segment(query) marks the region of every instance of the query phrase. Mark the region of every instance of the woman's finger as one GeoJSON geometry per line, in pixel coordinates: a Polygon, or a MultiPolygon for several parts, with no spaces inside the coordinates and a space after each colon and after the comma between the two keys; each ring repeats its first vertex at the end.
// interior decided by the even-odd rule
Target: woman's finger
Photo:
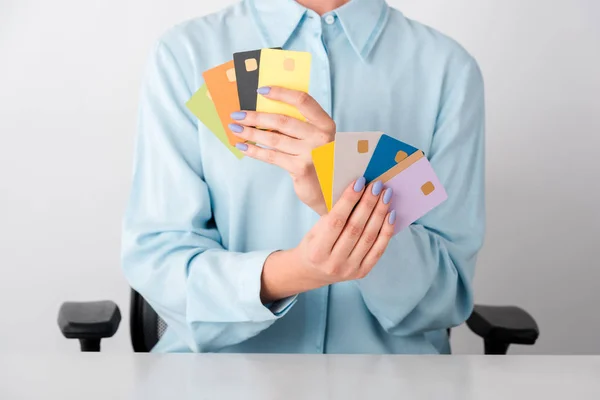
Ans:
{"type": "Polygon", "coordinates": [[[364,258],[357,274],[362,277],[366,276],[377,263],[385,251],[390,241],[394,234],[394,225],[396,217],[396,211],[392,210],[386,217],[383,222],[382,226],[377,239],[364,258]]]}
{"type": "Polygon", "coordinates": [[[276,150],[262,148],[253,144],[247,143],[239,143],[235,146],[249,157],[263,161],[270,164],[276,165],[289,172],[295,171],[296,165],[295,156],[280,152],[276,150]]]}
{"type": "Polygon", "coordinates": [[[239,111],[231,114],[231,118],[235,120],[237,124],[254,127],[259,127],[265,129],[274,130],[295,138],[302,139],[313,136],[317,130],[314,126],[304,121],[301,121],[295,118],[280,114],[265,113],[252,111],[239,111]]]}
{"type": "Polygon", "coordinates": [[[279,87],[274,86],[272,87],[262,87],[258,89],[258,93],[263,96],[272,100],[280,101],[291,105],[297,108],[300,113],[312,124],[324,131],[330,133],[335,133],[336,129],[335,123],[315,99],[305,92],[279,87]]]}
{"type": "Polygon", "coordinates": [[[382,191],[383,184],[380,180],[368,186],[360,201],[351,214],[343,230],[333,248],[332,252],[332,256],[339,260],[347,260],[352,251],[361,237],[370,218],[372,213],[376,206],[382,191]]]}
{"type": "Polygon", "coordinates": [[[319,229],[324,229],[323,233],[319,240],[322,249],[330,253],[346,224],[354,208],[361,198],[365,189],[365,178],[361,177],[347,187],[339,200],[335,204],[327,215],[320,220],[325,225],[319,229]]]}
{"type": "Polygon", "coordinates": [[[299,140],[278,132],[261,130],[252,127],[244,126],[237,124],[229,124],[229,129],[237,136],[246,140],[260,144],[287,154],[296,155],[300,154],[306,150],[304,144],[299,140]]]}
{"type": "Polygon", "coordinates": [[[360,238],[349,256],[349,264],[354,265],[360,265],[368,252],[369,252],[378,238],[379,234],[384,222],[385,217],[387,216],[390,204],[393,194],[392,188],[386,188],[375,209],[372,213],[360,238]]]}

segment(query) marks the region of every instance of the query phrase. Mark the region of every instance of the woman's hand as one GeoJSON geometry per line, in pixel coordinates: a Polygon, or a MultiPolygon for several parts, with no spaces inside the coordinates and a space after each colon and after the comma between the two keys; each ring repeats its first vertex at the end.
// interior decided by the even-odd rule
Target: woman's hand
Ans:
{"type": "Polygon", "coordinates": [[[259,94],[270,99],[290,104],[295,107],[307,120],[306,122],[285,115],[248,111],[235,112],[231,116],[237,123],[229,125],[230,130],[236,135],[246,140],[254,142],[270,148],[266,149],[247,143],[241,143],[236,146],[250,157],[257,159],[279,166],[289,172],[293,180],[295,191],[299,199],[320,215],[326,214],[327,210],[312,160],[311,153],[313,149],[335,140],[336,124],[321,107],[316,100],[306,93],[279,87],[259,88],[259,94]],[[271,131],[254,128],[258,126],[271,131]]]}
{"type": "Polygon", "coordinates": [[[395,211],[388,212],[392,194],[392,188],[383,190],[383,184],[379,181],[365,188],[365,178],[360,178],[344,192],[342,196],[329,213],[321,218],[295,249],[270,254],[263,268],[261,296],[264,302],[270,302],[302,292],[338,282],[363,278],[369,273],[381,257],[394,233],[395,211]]]}
{"type": "Polygon", "coordinates": [[[381,181],[375,182],[364,189],[364,178],[360,178],[355,184],[347,189],[328,215],[322,218],[304,238],[300,244],[295,250],[302,265],[316,275],[317,279],[326,284],[332,284],[337,282],[364,278],[373,268],[384,252],[394,232],[395,212],[388,213],[389,205],[392,195],[392,188],[384,190],[381,181]]]}

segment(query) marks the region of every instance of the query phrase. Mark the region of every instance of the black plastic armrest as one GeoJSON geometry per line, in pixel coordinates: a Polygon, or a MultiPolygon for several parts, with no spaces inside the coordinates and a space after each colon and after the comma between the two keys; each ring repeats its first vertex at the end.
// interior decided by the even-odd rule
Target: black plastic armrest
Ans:
{"type": "Polygon", "coordinates": [[[100,339],[112,337],[116,332],[122,319],[118,305],[111,301],[98,301],[96,302],[66,302],[61,305],[58,316],[58,324],[61,331],[66,338],[80,340],[81,351],[100,351],[100,339]]]}
{"type": "Polygon", "coordinates": [[[524,310],[513,306],[493,306],[475,305],[473,312],[467,322],[468,327],[476,334],[484,339],[486,350],[486,354],[505,354],[510,344],[534,345],[539,335],[539,330],[537,324],[531,315],[524,310]],[[497,350],[504,348],[503,352],[497,350]]]}

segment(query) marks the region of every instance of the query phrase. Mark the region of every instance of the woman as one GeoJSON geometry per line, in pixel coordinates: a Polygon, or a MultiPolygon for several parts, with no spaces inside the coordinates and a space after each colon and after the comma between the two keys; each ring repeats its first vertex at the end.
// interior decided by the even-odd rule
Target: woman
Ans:
{"type": "Polygon", "coordinates": [[[184,23],[168,31],[157,44],[150,59],[142,91],[132,191],[124,223],[123,268],[132,287],[142,294],[169,326],[153,351],[326,353],[450,353],[446,329],[464,322],[472,310],[472,277],[484,230],[483,168],[484,162],[484,113],[482,76],[473,58],[455,42],[433,30],[408,19],[381,0],[247,0],[218,13],[184,23]],[[378,181],[366,187],[364,178],[358,177],[328,214],[311,161],[311,150],[334,139],[335,131],[382,131],[424,151],[446,189],[449,200],[394,237],[395,210],[388,210],[392,192],[378,181]],[[185,102],[203,83],[202,72],[230,59],[233,52],[267,47],[307,51],[313,54],[310,95],[275,87],[258,88],[261,96],[295,105],[308,121],[243,110],[232,114],[231,131],[244,139],[269,147],[239,144],[246,157],[240,161],[228,154],[228,150],[185,108],[185,102]],[[256,130],[254,125],[272,129],[256,130]]]}

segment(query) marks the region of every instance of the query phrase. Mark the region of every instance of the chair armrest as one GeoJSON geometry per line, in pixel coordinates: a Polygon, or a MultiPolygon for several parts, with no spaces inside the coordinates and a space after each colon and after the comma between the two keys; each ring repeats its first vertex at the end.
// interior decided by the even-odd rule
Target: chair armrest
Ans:
{"type": "Polygon", "coordinates": [[[66,302],[61,305],[58,316],[58,324],[61,331],[66,338],[73,339],[79,339],[82,351],[100,351],[100,343],[101,339],[111,337],[115,334],[119,326],[121,319],[120,311],[117,305],[111,301],[98,301],[94,302],[66,302]]]}
{"type": "Polygon", "coordinates": [[[514,344],[533,345],[536,341],[539,335],[539,330],[536,322],[531,315],[522,309],[512,306],[493,306],[475,305],[473,312],[467,322],[468,327],[476,334],[481,337],[487,342],[503,343],[507,345],[514,344]]]}

